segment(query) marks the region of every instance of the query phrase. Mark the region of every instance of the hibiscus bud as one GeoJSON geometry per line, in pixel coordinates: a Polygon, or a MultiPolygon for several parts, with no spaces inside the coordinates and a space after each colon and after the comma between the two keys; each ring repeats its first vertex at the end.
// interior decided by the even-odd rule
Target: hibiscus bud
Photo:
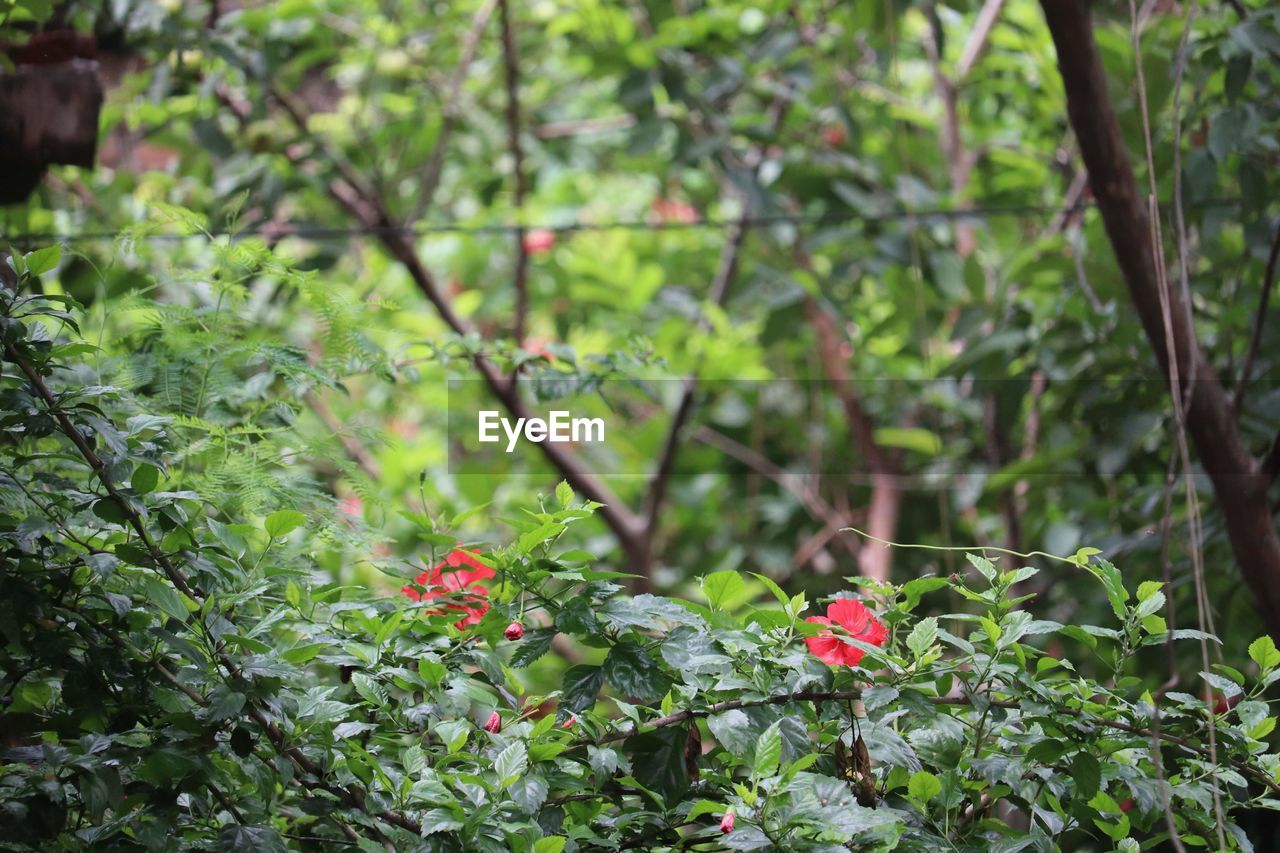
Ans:
{"type": "Polygon", "coordinates": [[[500,732],[501,728],[501,719],[498,711],[493,711],[483,727],[484,730],[490,733],[496,734],[500,732]]]}
{"type": "Polygon", "coordinates": [[[571,716],[562,724],[562,728],[567,730],[570,729],[577,724],[577,716],[571,716]]]}
{"type": "Polygon", "coordinates": [[[957,583],[961,582],[961,576],[957,573],[952,573],[949,578],[950,582],[957,583]]]}
{"type": "Polygon", "coordinates": [[[507,626],[504,633],[507,640],[514,641],[519,641],[524,635],[524,628],[520,621],[514,621],[507,626]]]}
{"type": "Polygon", "coordinates": [[[720,823],[720,829],[722,833],[729,833],[733,831],[735,823],[735,815],[733,811],[729,809],[725,814],[720,823]]]}

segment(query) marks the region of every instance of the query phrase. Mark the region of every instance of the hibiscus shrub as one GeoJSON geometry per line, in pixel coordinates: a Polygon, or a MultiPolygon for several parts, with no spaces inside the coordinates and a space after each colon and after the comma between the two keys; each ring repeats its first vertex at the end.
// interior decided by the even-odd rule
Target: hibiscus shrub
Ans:
{"type": "MultiPolygon", "coordinates": [[[[1244,808],[1276,806],[1280,763],[1265,743],[1275,724],[1263,692],[1280,676],[1280,651],[1265,637],[1251,645],[1252,673],[1221,666],[1202,674],[1202,690],[1152,695],[1132,670],[1145,648],[1213,639],[1164,627],[1160,585],[1144,583],[1131,597],[1114,566],[1083,550],[1058,569],[1096,579],[1117,617],[1112,627],[1074,626],[1033,618],[1012,591],[1036,570],[1005,571],[976,555],[964,574],[886,585],[850,578],[848,591],[827,602],[785,592],[767,577],[720,571],[704,576],[689,600],[625,593],[626,578],[575,547],[575,529],[594,512],[565,486],[492,543],[462,542],[450,526],[421,518],[422,563],[380,592],[336,585],[312,563],[314,519],[290,506],[256,520],[231,518],[181,485],[176,434],[139,399],[89,380],[74,361],[91,348],[47,333],[76,320],[60,303],[0,290],[4,367],[0,383],[0,613],[3,713],[0,842],[9,848],[172,847],[536,851],[606,849],[1139,849],[1177,832],[1186,845],[1249,847],[1235,820],[1244,808]],[[1076,668],[1066,648],[1091,659],[1076,668]]],[[[16,264],[20,276],[43,263],[38,256],[16,264]]]]}

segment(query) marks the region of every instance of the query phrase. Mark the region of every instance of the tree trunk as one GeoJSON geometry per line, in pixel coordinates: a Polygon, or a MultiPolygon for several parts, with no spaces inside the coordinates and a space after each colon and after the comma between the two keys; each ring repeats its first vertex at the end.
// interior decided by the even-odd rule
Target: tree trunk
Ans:
{"type": "Polygon", "coordinates": [[[1068,112],[1104,224],[1131,297],[1165,378],[1170,379],[1170,359],[1190,396],[1185,420],[1202,465],[1211,479],[1233,552],[1267,632],[1280,641],[1280,542],[1266,501],[1269,482],[1262,463],[1248,452],[1237,427],[1230,402],[1214,370],[1201,353],[1180,293],[1168,288],[1168,317],[1162,309],[1160,277],[1155,252],[1164,250],[1154,244],[1147,198],[1140,192],[1107,90],[1086,0],[1040,0],[1056,49],[1067,98],[1068,112]],[[1166,340],[1166,322],[1171,334],[1166,340]]]}

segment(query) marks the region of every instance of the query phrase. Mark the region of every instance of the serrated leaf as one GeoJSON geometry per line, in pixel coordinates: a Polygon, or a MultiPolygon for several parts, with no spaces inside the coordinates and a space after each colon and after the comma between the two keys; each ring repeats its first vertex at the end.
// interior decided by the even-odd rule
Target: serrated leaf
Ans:
{"type": "Polygon", "coordinates": [[[499,787],[505,787],[513,783],[519,775],[523,773],[527,767],[527,749],[523,742],[517,741],[512,743],[500,752],[494,760],[494,770],[498,780],[499,787]]]}
{"type": "Polygon", "coordinates": [[[671,683],[661,668],[643,647],[634,642],[621,642],[611,649],[603,664],[604,678],[617,691],[626,696],[633,696],[645,701],[656,701],[666,693],[671,683]]]}
{"type": "Polygon", "coordinates": [[[942,789],[941,781],[933,774],[922,769],[911,776],[908,785],[908,796],[920,804],[927,803],[940,793],[942,789]]]}
{"type": "Polygon", "coordinates": [[[594,706],[600,689],[604,682],[604,673],[602,667],[591,665],[578,665],[569,669],[565,674],[562,686],[561,704],[573,713],[580,713],[594,706]]]}
{"type": "Polygon", "coordinates": [[[24,258],[28,273],[33,276],[38,276],[56,267],[61,259],[61,245],[56,244],[36,250],[25,255],[24,258]]]}
{"type": "Polygon", "coordinates": [[[511,658],[511,666],[517,668],[527,667],[547,653],[550,649],[557,632],[554,628],[538,628],[528,630],[520,641],[511,658]]]}
{"type": "Polygon", "coordinates": [[[757,779],[771,777],[776,774],[781,760],[782,748],[782,738],[779,729],[779,723],[775,722],[759,736],[756,742],[753,764],[753,774],[757,779]]]}
{"type": "Polygon", "coordinates": [[[937,621],[936,617],[927,617],[918,621],[908,636],[906,643],[917,659],[921,658],[933,645],[937,638],[938,632],[937,621]]]}
{"type": "Polygon", "coordinates": [[[1280,666],[1280,653],[1273,639],[1267,635],[1263,635],[1252,642],[1248,648],[1249,657],[1265,672],[1280,666]]]}

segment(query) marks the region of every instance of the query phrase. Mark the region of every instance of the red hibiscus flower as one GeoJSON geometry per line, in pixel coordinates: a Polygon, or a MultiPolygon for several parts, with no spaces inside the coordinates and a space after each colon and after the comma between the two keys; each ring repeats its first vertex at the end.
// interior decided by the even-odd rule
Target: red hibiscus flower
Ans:
{"type": "MultiPolygon", "coordinates": [[[[829,626],[837,626],[845,630],[852,638],[877,647],[883,646],[888,636],[887,629],[863,603],[852,599],[840,598],[830,604],[825,617],[809,617],[806,621],[829,626]]],[[[857,666],[863,657],[864,650],[846,642],[831,631],[827,630],[805,640],[811,652],[825,663],[835,666],[857,666]]]]}
{"type": "Polygon", "coordinates": [[[493,569],[476,560],[471,551],[454,549],[446,558],[431,569],[420,574],[415,579],[415,584],[427,588],[425,592],[420,592],[411,585],[405,585],[401,592],[413,601],[427,601],[446,596],[451,601],[444,606],[445,610],[462,612],[465,616],[454,624],[461,630],[479,623],[490,607],[486,599],[489,591],[486,587],[474,584],[478,581],[493,577],[495,573],[493,569]]]}

